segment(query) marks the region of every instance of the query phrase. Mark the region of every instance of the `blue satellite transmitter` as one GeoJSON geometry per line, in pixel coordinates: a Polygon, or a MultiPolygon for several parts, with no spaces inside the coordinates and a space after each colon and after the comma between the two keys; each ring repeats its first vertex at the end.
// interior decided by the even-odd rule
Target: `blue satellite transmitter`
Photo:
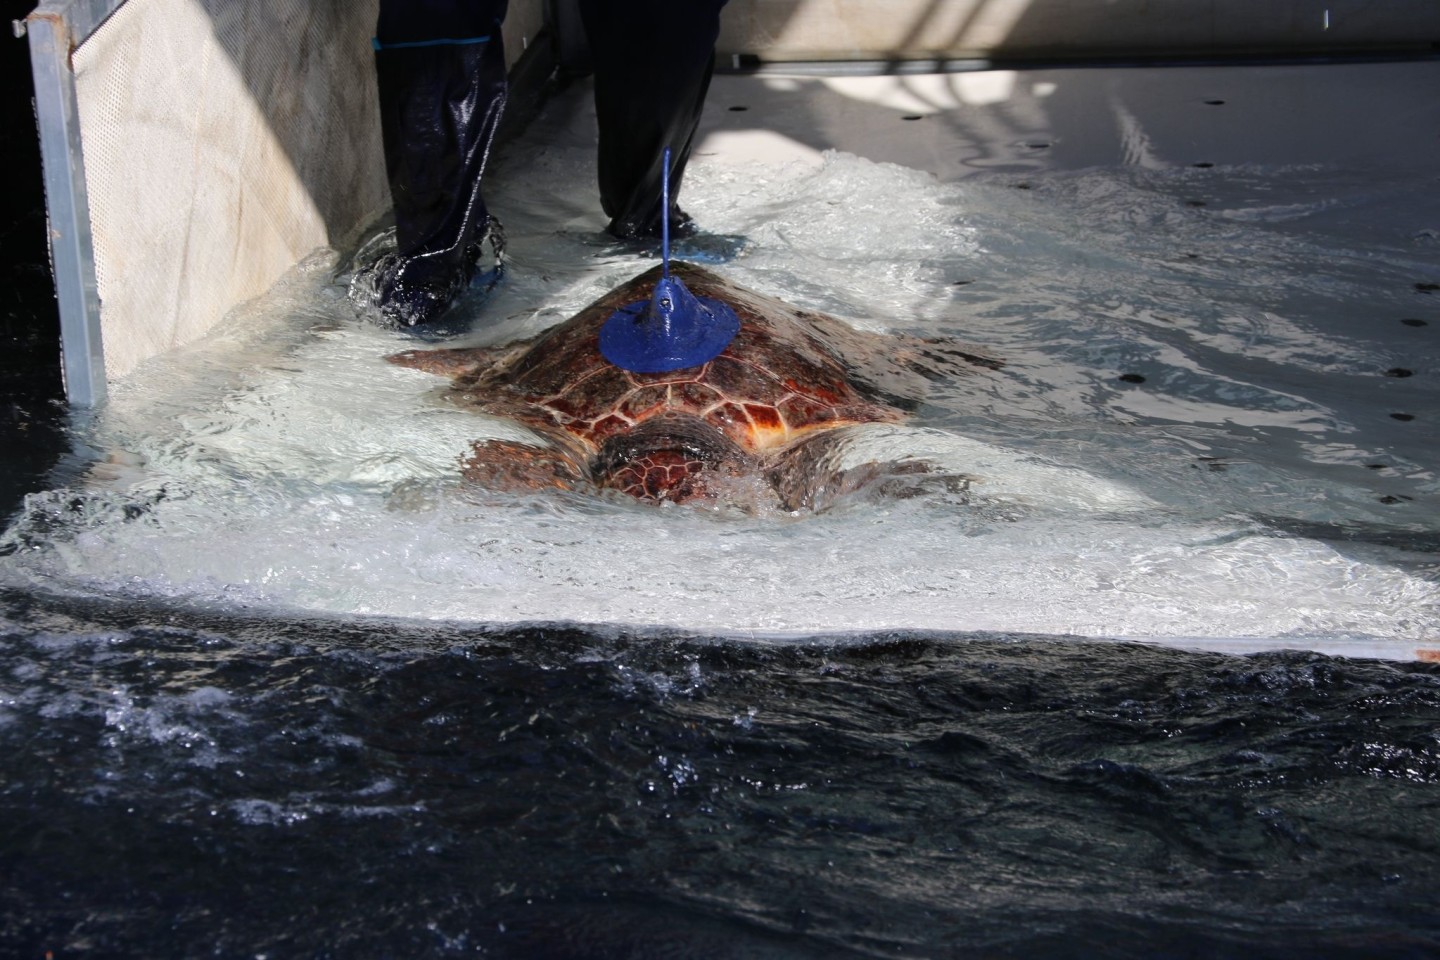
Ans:
{"type": "Polygon", "coordinates": [[[671,151],[667,146],[663,154],[664,172],[662,187],[662,274],[650,299],[633,302],[618,309],[603,323],[599,335],[599,348],[605,359],[617,367],[637,373],[662,373],[701,365],[719,355],[739,332],[740,321],[733,309],[723,301],[694,295],[679,278],[670,274],[669,224],[670,216],[669,190],[671,151]]]}

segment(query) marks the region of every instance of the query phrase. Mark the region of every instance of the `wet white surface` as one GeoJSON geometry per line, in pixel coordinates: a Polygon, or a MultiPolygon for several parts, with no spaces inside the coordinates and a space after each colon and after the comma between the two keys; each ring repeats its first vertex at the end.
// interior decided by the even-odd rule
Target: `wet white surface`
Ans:
{"type": "Polygon", "coordinates": [[[1182,168],[1203,161],[1220,166],[1314,165],[1366,169],[1377,175],[1436,170],[1438,159],[1435,100],[1422,94],[1440,72],[1435,62],[1360,64],[1005,70],[893,76],[723,75],[714,79],[698,152],[723,163],[799,161],[818,165],[821,151],[834,149],[925,171],[944,181],[986,173],[1079,170],[1094,167],[1182,168]]]}

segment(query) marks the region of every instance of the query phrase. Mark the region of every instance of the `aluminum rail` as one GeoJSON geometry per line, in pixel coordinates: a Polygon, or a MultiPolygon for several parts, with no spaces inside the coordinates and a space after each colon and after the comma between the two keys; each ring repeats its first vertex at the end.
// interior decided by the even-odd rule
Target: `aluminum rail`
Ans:
{"type": "Polygon", "coordinates": [[[61,323],[62,365],[66,393],[71,406],[93,407],[105,399],[106,383],[100,311],[72,55],[75,48],[125,0],[48,0],[31,13],[25,22],[31,57],[48,218],[48,240],[61,323]]]}

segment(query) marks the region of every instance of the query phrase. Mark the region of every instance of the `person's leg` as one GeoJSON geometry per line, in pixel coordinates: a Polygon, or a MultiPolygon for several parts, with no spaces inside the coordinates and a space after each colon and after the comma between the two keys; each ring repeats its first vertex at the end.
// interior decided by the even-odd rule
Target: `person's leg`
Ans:
{"type": "Polygon", "coordinates": [[[602,209],[611,219],[608,230],[619,237],[659,236],[663,151],[668,146],[673,153],[670,183],[672,236],[693,234],[694,226],[675,203],[712,74],[722,0],[578,0],[595,68],[595,98],[599,128],[598,170],[602,209]]]}
{"type": "Polygon", "coordinates": [[[439,315],[470,282],[490,218],[481,194],[481,178],[506,98],[506,75],[500,27],[508,0],[381,0],[376,32],[376,62],[385,162],[395,208],[397,251],[376,265],[375,290],[382,312],[393,321],[408,325],[425,322],[439,315]]]}

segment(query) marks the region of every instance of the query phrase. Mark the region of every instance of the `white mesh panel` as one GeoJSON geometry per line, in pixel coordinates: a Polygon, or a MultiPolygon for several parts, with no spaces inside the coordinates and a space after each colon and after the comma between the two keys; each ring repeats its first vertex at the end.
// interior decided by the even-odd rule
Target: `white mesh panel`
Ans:
{"type": "Polygon", "coordinates": [[[319,246],[343,244],[388,206],[371,48],[376,3],[308,3],[303,0],[131,0],[75,50],[74,62],[108,378],[123,376],[145,358],[204,334],[236,304],[263,293],[289,266],[319,246]]]}

